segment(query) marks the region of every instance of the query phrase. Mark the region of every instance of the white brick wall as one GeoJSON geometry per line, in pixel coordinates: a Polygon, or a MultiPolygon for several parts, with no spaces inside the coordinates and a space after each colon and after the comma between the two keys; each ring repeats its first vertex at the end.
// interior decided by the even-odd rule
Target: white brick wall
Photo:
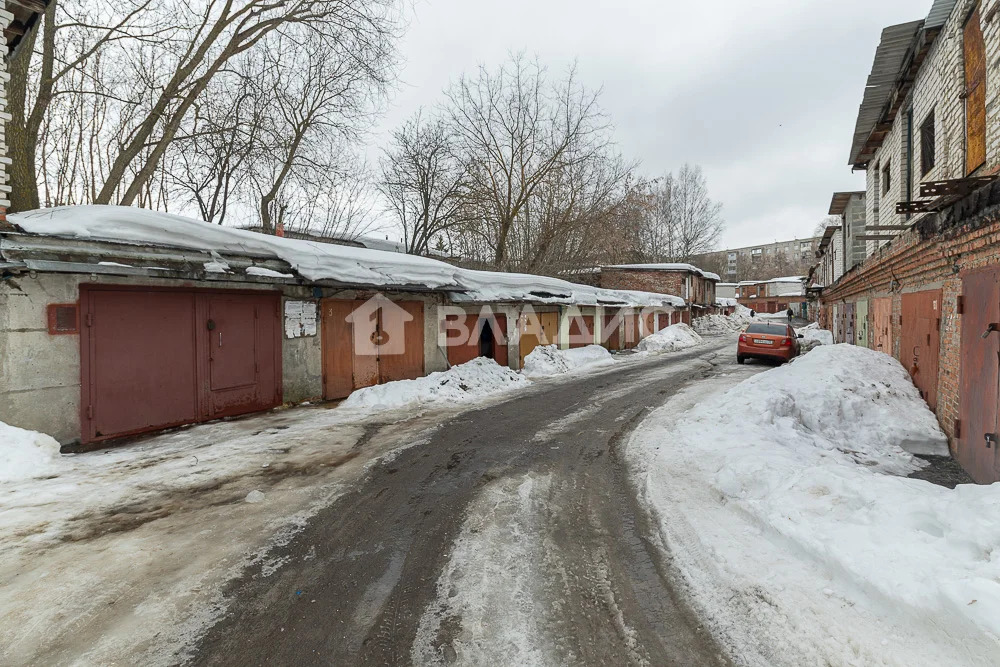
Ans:
{"type": "MultiPolygon", "coordinates": [[[[895,213],[895,203],[905,200],[904,166],[906,162],[905,140],[907,109],[913,105],[913,150],[912,197],[919,199],[919,185],[922,181],[960,178],[965,176],[965,110],[962,95],[964,86],[963,31],[965,20],[973,6],[975,0],[959,0],[951,16],[936,39],[919,71],[909,96],[897,115],[891,131],[870,163],[867,178],[867,218],[869,224],[906,224],[906,217],[895,213]],[[935,115],[935,167],[925,175],[921,174],[921,163],[919,129],[932,109],[935,115]],[[892,182],[889,192],[883,196],[881,189],[881,171],[888,159],[892,165],[892,182]],[[876,188],[879,196],[879,217],[874,216],[876,188]]],[[[988,171],[1000,164],[1000,72],[997,65],[1000,54],[1000,15],[982,26],[986,50],[987,74],[987,162],[982,171],[988,171]]],[[[981,19],[986,16],[998,0],[986,0],[981,9],[981,19]]],[[[869,241],[867,245],[868,255],[872,254],[882,242],[869,241]]],[[[917,220],[918,215],[910,218],[911,222],[917,220]]]]}
{"type": "MultiPolygon", "coordinates": [[[[5,40],[0,40],[0,52],[3,56],[0,60],[0,122],[0,161],[0,206],[3,210],[0,215],[10,206],[8,195],[10,191],[9,178],[7,171],[10,161],[7,154],[7,147],[5,139],[5,123],[11,119],[7,109],[6,89],[9,78],[6,68],[6,56],[8,52],[5,40]]],[[[12,14],[4,9],[0,9],[0,31],[6,28],[14,18],[12,14]]]]}

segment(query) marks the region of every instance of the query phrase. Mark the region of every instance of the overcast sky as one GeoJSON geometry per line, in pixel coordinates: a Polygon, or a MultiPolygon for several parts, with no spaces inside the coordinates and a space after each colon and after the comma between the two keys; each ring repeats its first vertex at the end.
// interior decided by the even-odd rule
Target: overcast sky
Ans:
{"type": "Polygon", "coordinates": [[[925,17],[932,0],[684,0],[504,0],[413,0],[410,25],[400,46],[403,58],[400,86],[375,134],[375,145],[385,142],[388,133],[420,107],[438,104],[448,83],[479,65],[496,66],[514,49],[538,56],[555,74],[577,59],[581,80],[590,87],[603,86],[602,105],[612,118],[623,154],[641,160],[641,172],[653,176],[675,170],[686,161],[703,166],[712,196],[722,202],[727,225],[721,247],[733,247],[808,236],[827,212],[832,191],[864,189],[864,172],[852,174],[847,162],[857,111],[882,27],[925,17]]]}

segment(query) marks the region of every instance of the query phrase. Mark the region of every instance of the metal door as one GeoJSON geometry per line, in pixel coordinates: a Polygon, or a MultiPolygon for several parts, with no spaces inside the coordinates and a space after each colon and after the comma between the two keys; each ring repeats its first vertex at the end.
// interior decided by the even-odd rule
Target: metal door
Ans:
{"type": "Polygon", "coordinates": [[[355,302],[350,300],[325,299],[322,303],[322,341],[324,397],[329,400],[343,398],[349,395],[354,388],[353,371],[353,345],[351,324],[347,319],[354,310],[355,302]]]}
{"type": "Polygon", "coordinates": [[[569,317],[569,348],[578,348],[593,344],[594,338],[594,315],[577,315],[569,317]]]}
{"type": "Polygon", "coordinates": [[[656,332],[656,313],[646,313],[641,319],[642,328],[641,335],[644,338],[656,332]]]}
{"type": "Polygon", "coordinates": [[[1000,445],[987,441],[987,436],[999,433],[998,423],[998,383],[1000,379],[1000,332],[991,331],[990,325],[1000,323],[1000,268],[992,268],[963,274],[963,310],[961,326],[960,373],[959,434],[956,440],[956,458],[978,483],[989,483],[1000,481],[1000,445]]]}
{"type": "Polygon", "coordinates": [[[509,365],[509,358],[507,322],[507,318],[505,314],[494,314],[494,332],[495,336],[494,349],[494,360],[501,366],[505,367],[509,365]]]}
{"type": "Polygon", "coordinates": [[[920,292],[902,295],[900,339],[900,361],[910,374],[913,381],[932,410],[936,410],[937,401],[938,363],[940,343],[940,320],[941,290],[928,290],[920,292]]]}
{"type": "Polygon", "coordinates": [[[479,325],[480,320],[478,314],[467,314],[463,316],[453,315],[447,316],[450,321],[455,322],[460,319],[464,329],[448,329],[447,348],[447,356],[449,365],[453,366],[468,362],[479,356],[479,325]],[[463,339],[467,331],[468,337],[463,339]]]}
{"type": "Polygon", "coordinates": [[[623,349],[630,349],[635,347],[638,343],[640,339],[639,324],[639,315],[632,312],[625,312],[623,316],[623,322],[624,336],[623,349]]]}
{"type": "Polygon", "coordinates": [[[419,301],[392,302],[395,307],[385,306],[379,310],[378,374],[380,383],[406,379],[415,379],[424,375],[424,328],[423,303],[419,301]]]}
{"type": "Polygon", "coordinates": [[[81,290],[81,381],[82,441],[89,442],[193,422],[199,419],[196,338],[196,296],[190,292],[86,289],[81,290]]]}
{"type": "Polygon", "coordinates": [[[855,344],[862,347],[869,347],[869,324],[868,301],[863,299],[856,302],[855,307],[855,344]]]}
{"type": "Polygon", "coordinates": [[[834,337],[835,343],[843,343],[843,331],[840,309],[840,305],[832,305],[832,325],[834,333],[834,337]]]}
{"type": "Polygon", "coordinates": [[[890,355],[894,354],[891,335],[891,327],[892,299],[888,297],[874,299],[872,303],[871,322],[872,348],[890,355]]]}
{"type": "Polygon", "coordinates": [[[980,19],[980,12],[977,5],[973,10],[963,29],[963,53],[965,90],[963,96],[965,100],[966,140],[966,174],[971,174],[986,161],[986,130],[987,68],[986,53],[980,19]]]}
{"type": "Polygon", "coordinates": [[[558,335],[559,313],[555,312],[545,312],[537,314],[541,325],[541,331],[540,342],[544,345],[551,345],[558,344],[558,335]]]}
{"type": "Polygon", "coordinates": [[[208,298],[207,343],[209,386],[209,414],[213,416],[250,407],[258,403],[257,358],[257,305],[253,297],[214,295],[208,298]]]}
{"type": "Polygon", "coordinates": [[[842,305],[843,329],[844,338],[843,342],[853,344],[856,342],[855,331],[855,303],[846,303],[842,305]]]}
{"type": "Polygon", "coordinates": [[[601,335],[604,346],[609,350],[616,351],[621,349],[620,323],[619,312],[610,313],[606,312],[603,316],[601,335]]]}
{"type": "Polygon", "coordinates": [[[657,331],[662,330],[667,327],[672,323],[670,322],[671,314],[669,313],[658,313],[657,318],[657,331]]]}

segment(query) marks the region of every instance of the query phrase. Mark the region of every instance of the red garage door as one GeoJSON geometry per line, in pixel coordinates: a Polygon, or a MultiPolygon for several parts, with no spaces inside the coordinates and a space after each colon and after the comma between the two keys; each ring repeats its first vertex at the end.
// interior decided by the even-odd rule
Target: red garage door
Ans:
{"type": "Polygon", "coordinates": [[[280,403],[280,349],[277,295],[182,290],[81,287],[81,399],[82,441],[91,442],[215,418],[271,408],[280,403]]]}

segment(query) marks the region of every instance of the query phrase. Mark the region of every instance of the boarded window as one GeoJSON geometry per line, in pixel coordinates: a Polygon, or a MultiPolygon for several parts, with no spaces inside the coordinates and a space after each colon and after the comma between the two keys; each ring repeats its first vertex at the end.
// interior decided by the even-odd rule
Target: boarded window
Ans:
{"type": "Polygon", "coordinates": [[[984,42],[980,22],[980,15],[978,5],[972,12],[964,28],[963,37],[965,76],[966,132],[966,173],[970,174],[982,165],[986,159],[986,66],[984,42]]]}
{"type": "Polygon", "coordinates": [[[932,110],[923,122],[920,128],[921,175],[927,175],[935,165],[935,117],[932,110]]]}
{"type": "Polygon", "coordinates": [[[891,186],[891,163],[887,163],[882,170],[882,193],[887,194],[891,186]]]}

